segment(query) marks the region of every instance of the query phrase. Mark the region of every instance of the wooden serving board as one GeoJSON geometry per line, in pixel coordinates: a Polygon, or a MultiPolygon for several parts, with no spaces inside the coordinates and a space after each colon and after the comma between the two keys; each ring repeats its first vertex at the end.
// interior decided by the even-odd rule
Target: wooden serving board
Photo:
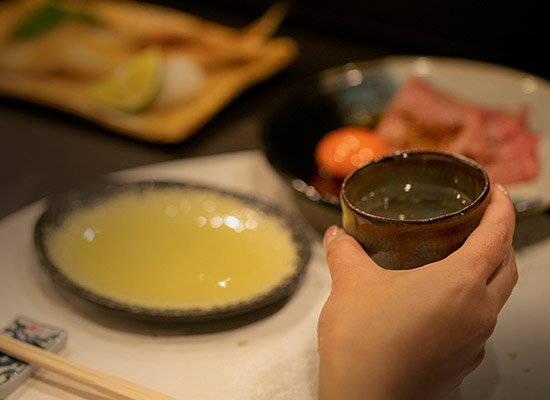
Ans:
{"type": "Polygon", "coordinates": [[[45,0],[8,0],[0,4],[0,94],[52,107],[83,117],[121,134],[147,141],[163,143],[180,142],[195,132],[222,108],[250,86],[275,74],[293,61],[299,52],[295,41],[284,37],[270,38],[284,16],[284,9],[275,7],[270,9],[258,20],[241,30],[229,28],[182,12],[149,4],[121,0],[113,1],[105,0],[87,1],[88,10],[102,23],[98,26],[75,21],[64,22],[37,37],[24,40],[13,40],[12,33],[23,18],[42,4],[45,0]],[[104,74],[135,52],[151,44],[160,45],[167,54],[181,53],[198,64],[204,72],[204,82],[200,93],[189,100],[165,107],[153,106],[137,114],[125,114],[98,107],[91,98],[90,90],[104,74]],[[67,45],[72,53],[66,61],[55,52],[60,51],[66,56],[67,45]],[[86,57],[92,57],[87,63],[86,57]]]}

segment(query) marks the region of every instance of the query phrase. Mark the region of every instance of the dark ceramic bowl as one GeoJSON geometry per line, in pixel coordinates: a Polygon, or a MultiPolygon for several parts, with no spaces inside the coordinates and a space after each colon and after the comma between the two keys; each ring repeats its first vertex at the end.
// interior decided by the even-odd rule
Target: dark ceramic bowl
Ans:
{"type": "Polygon", "coordinates": [[[488,204],[490,184],[488,176],[479,164],[465,157],[443,153],[418,151],[395,153],[375,160],[360,167],[346,177],[342,186],[341,199],[344,229],[358,240],[366,251],[377,264],[388,269],[410,269],[440,260],[459,248],[479,223],[488,204]]]}
{"type": "Polygon", "coordinates": [[[263,150],[270,163],[291,185],[296,195],[296,202],[299,209],[313,227],[322,232],[330,225],[340,223],[339,184],[331,193],[321,192],[313,182],[319,178],[314,158],[314,149],[320,138],[330,131],[344,125],[370,126],[383,111],[400,84],[389,74],[384,71],[384,64],[368,63],[350,64],[325,71],[306,82],[289,95],[274,109],[265,122],[262,134],[263,150]]]}
{"type": "MultiPolygon", "coordinates": [[[[196,184],[177,182],[160,182],[154,181],[125,183],[106,181],[78,189],[56,198],[51,199],[45,211],[39,218],[35,226],[34,236],[35,248],[43,268],[56,284],[74,294],[98,306],[135,318],[160,322],[196,322],[226,319],[255,311],[286,299],[294,292],[305,270],[310,254],[310,246],[305,225],[302,220],[271,204],[257,198],[196,184]],[[105,201],[122,193],[132,192],[139,195],[143,191],[161,191],[167,189],[182,190],[182,199],[187,189],[211,192],[236,200],[251,209],[280,221],[283,229],[289,233],[294,244],[297,257],[293,272],[268,291],[242,301],[233,301],[225,305],[201,308],[184,307],[172,308],[163,308],[127,303],[99,293],[81,284],[77,283],[61,270],[54,260],[48,245],[47,237],[52,231],[61,227],[66,218],[83,209],[91,209],[102,205],[105,201]]],[[[182,267],[185,267],[185,260],[182,260],[182,267]]],[[[123,244],[125,238],[119,238],[123,244]]]]}
{"type": "Polygon", "coordinates": [[[265,121],[262,138],[264,152],[274,169],[280,173],[293,189],[299,209],[313,227],[323,232],[330,224],[339,224],[341,220],[339,196],[323,194],[318,188],[317,169],[314,160],[314,149],[320,138],[332,130],[345,125],[370,126],[385,110],[392,96],[410,76],[419,76],[450,93],[480,104],[500,108],[520,109],[527,105],[531,111],[529,119],[533,129],[541,134],[540,158],[542,168],[539,177],[534,181],[508,186],[518,216],[545,211],[550,205],[550,192],[548,188],[549,163],[544,161],[548,148],[548,142],[544,133],[549,130],[545,112],[549,92],[545,82],[537,79],[537,90],[525,91],[524,83],[536,78],[525,73],[494,65],[461,59],[430,57],[407,57],[397,56],[349,64],[329,69],[301,83],[281,99],[265,121]]]}

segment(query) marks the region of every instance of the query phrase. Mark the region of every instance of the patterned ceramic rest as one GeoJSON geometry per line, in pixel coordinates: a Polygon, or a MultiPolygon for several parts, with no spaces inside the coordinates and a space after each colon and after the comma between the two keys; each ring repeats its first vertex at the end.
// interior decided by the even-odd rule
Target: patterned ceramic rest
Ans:
{"type": "MultiPolygon", "coordinates": [[[[25,317],[17,317],[9,326],[3,330],[2,334],[29,343],[46,350],[54,352],[58,352],[65,344],[67,340],[67,333],[65,330],[43,324],[25,317]]],[[[0,353],[0,399],[4,398],[28,377],[33,373],[34,367],[26,363],[0,353]]]]}

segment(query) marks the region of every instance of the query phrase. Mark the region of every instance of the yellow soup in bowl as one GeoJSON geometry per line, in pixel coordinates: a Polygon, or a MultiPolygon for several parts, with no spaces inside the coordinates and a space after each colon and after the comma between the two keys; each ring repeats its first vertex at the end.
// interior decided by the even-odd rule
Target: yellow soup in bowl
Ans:
{"type": "Polygon", "coordinates": [[[43,244],[47,258],[60,274],[76,285],[103,297],[125,304],[154,309],[193,309],[206,310],[253,302],[285,283],[292,280],[301,264],[301,255],[295,240],[295,234],[280,215],[261,208],[254,203],[229,194],[203,188],[159,185],[152,187],[123,190],[84,207],[76,207],[59,222],[44,229],[43,244]]]}

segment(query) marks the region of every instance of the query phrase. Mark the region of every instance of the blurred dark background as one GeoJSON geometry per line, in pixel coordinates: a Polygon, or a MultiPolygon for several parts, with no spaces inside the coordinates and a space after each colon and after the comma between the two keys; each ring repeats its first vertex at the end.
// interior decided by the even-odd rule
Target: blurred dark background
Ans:
{"type": "MultiPolygon", "coordinates": [[[[297,29],[371,46],[392,49],[395,54],[418,54],[462,57],[497,63],[524,70],[546,78],[550,77],[550,62],[547,53],[550,46],[550,36],[547,29],[548,14],[543,2],[494,0],[484,1],[462,0],[458,1],[356,0],[296,0],[285,2],[289,7],[289,15],[278,33],[285,34],[297,29]]],[[[157,1],[156,3],[200,13],[215,14],[217,9],[222,15],[229,13],[252,19],[274,2],[265,0],[210,0],[206,1],[157,1]]],[[[234,18],[237,25],[240,18],[234,18]]]]}
{"type": "MultiPolygon", "coordinates": [[[[297,0],[288,3],[289,11],[276,35],[293,37],[298,43],[301,52],[296,61],[282,72],[244,92],[186,141],[172,145],[159,145],[129,139],[90,122],[46,107],[0,96],[0,218],[46,196],[68,190],[114,171],[171,160],[236,151],[260,149],[262,124],[274,105],[303,80],[326,68],[354,61],[375,59],[391,55],[430,55],[466,58],[496,63],[523,70],[550,79],[550,67],[547,54],[550,42],[547,30],[547,14],[542,4],[529,1],[428,1],[412,2],[401,0],[356,1],[352,0],[297,0]]],[[[209,0],[171,1],[150,2],[187,12],[211,21],[236,28],[242,28],[260,16],[272,2],[265,0],[209,0]]]]}

